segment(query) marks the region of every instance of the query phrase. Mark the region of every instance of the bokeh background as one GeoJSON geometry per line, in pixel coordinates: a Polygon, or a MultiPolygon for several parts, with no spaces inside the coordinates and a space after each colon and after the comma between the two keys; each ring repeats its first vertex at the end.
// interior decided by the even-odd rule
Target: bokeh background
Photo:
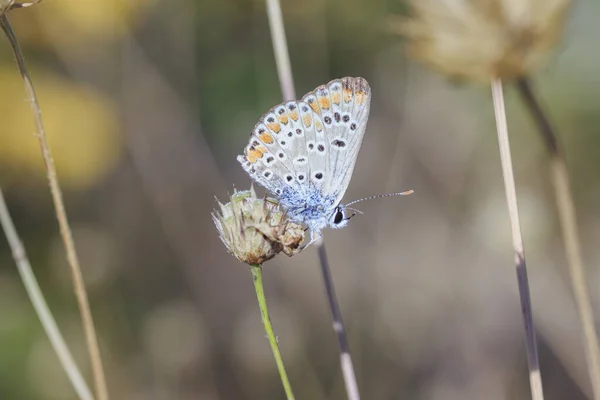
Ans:
{"type": "MultiPolygon", "coordinates": [[[[257,119],[281,99],[264,1],[253,0],[202,1],[182,0],[47,0],[36,6],[10,14],[36,85],[83,267],[113,399],[239,400],[284,398],[283,391],[260,319],[249,269],[226,253],[209,214],[234,188],[247,189],[251,183],[236,161],[257,119]]],[[[526,399],[529,393],[522,324],[489,87],[466,86],[450,82],[405,58],[402,39],[389,32],[389,18],[406,10],[401,0],[283,0],[282,5],[298,97],[331,79],[348,75],[368,78],[373,96],[368,128],[346,200],[390,191],[415,190],[415,195],[364,203],[348,228],[324,234],[346,325],[364,399],[526,399]]],[[[515,91],[507,85],[508,117],[546,399],[586,399],[590,393],[577,316],[572,298],[542,143],[515,91]]],[[[600,180],[600,99],[599,4],[593,0],[576,2],[564,38],[550,64],[533,79],[566,147],[594,308],[600,319],[600,180]]],[[[0,39],[0,183],[43,290],[72,351],[91,382],[83,334],[28,104],[7,42],[0,39]]],[[[314,247],[291,259],[282,255],[265,265],[265,285],[273,321],[294,390],[298,399],[345,399],[345,392],[314,247]]],[[[0,240],[0,400],[75,399],[75,395],[31,307],[5,241],[0,240]]]]}

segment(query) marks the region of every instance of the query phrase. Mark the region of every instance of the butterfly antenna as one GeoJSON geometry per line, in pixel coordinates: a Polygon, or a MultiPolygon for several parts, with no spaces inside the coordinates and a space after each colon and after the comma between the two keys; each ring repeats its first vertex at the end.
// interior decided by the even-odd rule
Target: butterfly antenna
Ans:
{"type": "Polygon", "coordinates": [[[361,211],[357,209],[350,207],[345,207],[349,210],[351,210],[359,214],[363,215],[364,213],[361,211]]]}
{"type": "Polygon", "coordinates": [[[409,191],[401,192],[384,194],[376,195],[367,197],[353,201],[345,205],[347,207],[353,204],[364,201],[369,200],[387,197],[398,196],[405,195],[409,195],[415,192],[413,191],[415,190],[407,190],[409,191]]]}

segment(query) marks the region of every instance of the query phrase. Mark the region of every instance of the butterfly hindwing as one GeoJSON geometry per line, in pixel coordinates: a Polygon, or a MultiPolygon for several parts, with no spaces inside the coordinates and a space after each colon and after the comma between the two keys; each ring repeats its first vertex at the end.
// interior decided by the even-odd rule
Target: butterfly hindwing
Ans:
{"type": "Polygon", "coordinates": [[[296,191],[300,190],[300,186],[295,178],[296,173],[292,160],[289,155],[289,150],[294,144],[286,134],[287,128],[290,124],[283,104],[275,107],[263,116],[255,127],[251,135],[250,141],[244,151],[244,155],[238,157],[238,160],[249,175],[257,182],[276,195],[280,195],[287,186],[296,191]]]}
{"type": "Polygon", "coordinates": [[[301,113],[299,109],[299,105],[297,101],[288,101],[285,106],[289,123],[286,127],[284,134],[291,142],[291,146],[287,149],[288,156],[292,163],[295,173],[294,178],[300,187],[305,187],[309,181],[309,169],[308,156],[306,146],[306,133],[301,118],[301,113]]]}

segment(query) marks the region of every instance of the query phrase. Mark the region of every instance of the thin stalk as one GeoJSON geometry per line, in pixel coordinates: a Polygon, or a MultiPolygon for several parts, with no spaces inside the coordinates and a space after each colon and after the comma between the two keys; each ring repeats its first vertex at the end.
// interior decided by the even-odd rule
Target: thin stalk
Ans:
{"type": "Polygon", "coordinates": [[[93,400],[93,397],[62,336],[41,291],[33,272],[24,247],[19,237],[7,207],[2,191],[0,190],[0,221],[6,237],[11,249],[13,257],[26,290],[41,323],[61,363],[77,394],[81,400],[93,400]]]}
{"type": "Polygon", "coordinates": [[[510,148],[504,103],[502,83],[500,79],[492,79],[491,84],[502,168],[508,209],[512,235],[513,246],[515,253],[515,260],[520,299],[526,336],[525,348],[526,348],[531,390],[533,400],[543,400],[543,390],[539,364],[538,353],[527,273],[523,242],[521,232],[510,148]]]}
{"type": "Polygon", "coordinates": [[[360,400],[360,395],[350,352],[349,344],[338,301],[336,296],[324,242],[322,238],[316,242],[324,283],[332,317],[332,324],[337,337],[340,350],[340,363],[342,368],[343,376],[347,394],[349,400],[360,400]]]}
{"type": "Polygon", "coordinates": [[[71,269],[74,283],[74,289],[81,314],[94,377],[97,400],[108,400],[108,394],[99,347],[92,316],[79,262],[76,251],[70,226],[67,217],[61,189],[58,180],[53,158],[42,121],[41,110],[19,43],[6,15],[2,14],[0,18],[0,24],[10,43],[20,73],[24,82],[27,95],[34,117],[37,134],[40,144],[49,182],[50,189],[62,238],[67,256],[68,263],[71,269]]]}
{"type": "MultiPolygon", "coordinates": [[[[316,244],[318,250],[325,287],[332,316],[334,332],[336,332],[340,349],[340,361],[346,389],[349,400],[359,400],[360,396],[353,366],[346,332],[342,321],[340,308],[335,294],[333,282],[330,269],[325,250],[323,239],[321,237],[316,244]]],[[[280,3],[279,0],[267,0],[267,10],[274,50],[280,84],[284,100],[288,101],[296,99],[292,74],[284,27],[280,3]]]]}
{"type": "Polygon", "coordinates": [[[273,329],[268,310],[263,286],[262,271],[262,265],[256,264],[251,266],[251,270],[252,274],[262,320],[266,332],[269,340],[270,344],[277,366],[284,389],[288,400],[294,400],[294,396],[292,390],[285,368],[279,348],[278,342],[273,329]]]}
{"type": "Polygon", "coordinates": [[[278,75],[284,100],[287,101],[296,100],[294,85],[285,32],[283,21],[281,8],[279,0],[267,0],[267,11],[271,34],[274,50],[278,75]]]}
{"type": "Polygon", "coordinates": [[[592,383],[593,395],[595,400],[600,400],[600,351],[588,289],[579,236],[575,208],[563,148],[551,123],[536,97],[527,78],[522,78],[517,81],[517,88],[527,108],[538,127],[539,132],[542,137],[550,157],[551,181],[555,192],[557,208],[573,291],[582,327],[589,376],[592,383]]]}

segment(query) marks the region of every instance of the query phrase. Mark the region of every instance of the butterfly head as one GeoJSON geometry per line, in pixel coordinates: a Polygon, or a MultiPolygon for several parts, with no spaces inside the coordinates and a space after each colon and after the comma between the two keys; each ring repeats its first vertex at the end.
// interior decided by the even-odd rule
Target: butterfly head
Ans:
{"type": "Polygon", "coordinates": [[[358,210],[348,207],[362,201],[386,197],[412,194],[414,190],[409,190],[409,191],[394,193],[385,194],[367,197],[353,201],[345,205],[341,204],[335,207],[329,218],[328,226],[335,229],[339,229],[344,227],[348,225],[350,219],[356,215],[356,212],[363,214],[358,210]],[[350,210],[355,211],[355,212],[350,212],[350,210]]]}
{"type": "Polygon", "coordinates": [[[329,219],[329,227],[336,229],[342,228],[348,225],[350,218],[354,217],[355,213],[349,213],[348,209],[343,205],[338,205],[334,210],[331,215],[329,219]]]}

